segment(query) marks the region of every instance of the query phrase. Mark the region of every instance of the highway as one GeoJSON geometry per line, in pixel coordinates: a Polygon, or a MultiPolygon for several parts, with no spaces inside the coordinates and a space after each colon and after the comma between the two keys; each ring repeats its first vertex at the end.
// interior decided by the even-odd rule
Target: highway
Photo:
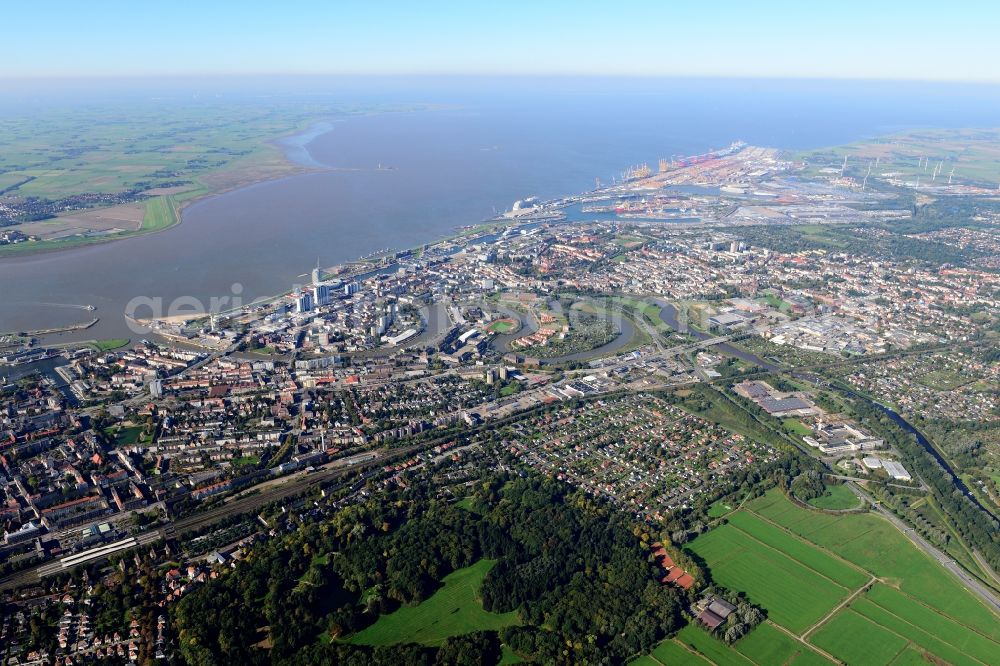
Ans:
{"type": "Polygon", "coordinates": [[[1000,614],[1000,598],[995,593],[969,574],[949,556],[936,548],[924,539],[912,528],[882,506],[853,482],[849,481],[845,484],[864,502],[870,505],[873,510],[885,518],[919,548],[960,579],[966,589],[978,596],[995,613],[1000,614]]]}

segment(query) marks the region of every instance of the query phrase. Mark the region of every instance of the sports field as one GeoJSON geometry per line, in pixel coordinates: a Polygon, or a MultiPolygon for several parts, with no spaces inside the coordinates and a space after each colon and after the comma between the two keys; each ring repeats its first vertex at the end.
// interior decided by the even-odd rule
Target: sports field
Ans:
{"type": "Polygon", "coordinates": [[[519,328],[518,322],[512,319],[504,318],[505,319],[500,319],[493,322],[487,327],[487,331],[492,333],[505,334],[510,333],[519,328]]]}
{"type": "MultiPolygon", "coordinates": [[[[705,534],[690,544],[690,550],[705,561],[715,582],[743,593],[768,611],[768,620],[731,648],[696,626],[689,626],[673,638],[715,664],[817,664],[830,661],[828,656],[847,664],[891,664],[895,666],[920,663],[997,664],[1000,653],[1000,618],[963,587],[960,582],[905,538],[890,523],[873,514],[828,514],[796,506],[777,491],[772,491],[729,516],[728,523],[705,534]]],[[[666,662],[653,653],[650,658],[661,663],[699,663],[688,658],[666,662]]]]}
{"type": "Polygon", "coordinates": [[[351,637],[350,642],[369,645],[386,645],[415,642],[431,646],[440,645],[446,638],[480,630],[497,630],[519,623],[517,612],[501,613],[491,613],[484,610],[478,597],[478,592],[485,576],[496,562],[484,559],[468,567],[456,571],[443,578],[443,587],[423,602],[415,606],[404,607],[388,615],[383,616],[374,624],[351,637]]]}

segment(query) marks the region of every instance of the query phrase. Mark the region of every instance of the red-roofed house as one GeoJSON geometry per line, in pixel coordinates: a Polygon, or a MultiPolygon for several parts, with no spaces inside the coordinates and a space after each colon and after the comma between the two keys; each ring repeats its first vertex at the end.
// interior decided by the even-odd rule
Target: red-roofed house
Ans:
{"type": "Polygon", "coordinates": [[[679,567],[673,567],[661,581],[661,582],[666,583],[675,583],[681,576],[685,574],[684,570],[679,567]]]}

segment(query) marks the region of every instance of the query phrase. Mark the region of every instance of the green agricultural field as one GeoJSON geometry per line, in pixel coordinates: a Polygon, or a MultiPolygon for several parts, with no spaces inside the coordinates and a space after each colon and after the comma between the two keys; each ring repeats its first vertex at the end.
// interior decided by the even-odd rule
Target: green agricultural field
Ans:
{"type": "Polygon", "coordinates": [[[832,662],[818,652],[771,624],[763,623],[734,645],[730,646],[715,638],[699,627],[691,625],[682,630],[675,638],[666,640],[659,644],[649,656],[640,657],[630,663],[634,666],[705,666],[713,663],[722,666],[734,665],[739,666],[782,664],[794,664],[798,666],[829,666],[832,662]]]}
{"type": "Polygon", "coordinates": [[[1000,651],[1000,620],[955,578],[905,538],[892,524],[873,513],[835,515],[809,510],[791,502],[779,491],[773,490],[728,516],[726,524],[705,534],[688,545],[690,549],[704,560],[713,579],[723,586],[740,591],[767,610],[769,621],[730,648],[692,625],[677,638],[718,664],[740,664],[743,657],[757,664],[820,664],[826,660],[820,650],[848,664],[884,664],[951,663],[959,666],[997,662],[1000,651]],[[810,650],[803,640],[820,651],[810,650]],[[786,635],[782,628],[799,637],[786,635]]]}
{"type": "Polygon", "coordinates": [[[865,595],[866,599],[911,625],[940,638],[962,652],[987,662],[1000,654],[1000,637],[989,638],[971,630],[963,623],[947,617],[922,604],[914,603],[913,599],[894,589],[883,585],[876,585],[865,595]]]}
{"type": "MultiPolygon", "coordinates": [[[[714,579],[732,589],[741,590],[769,611],[769,620],[805,637],[806,641],[846,663],[883,664],[944,663],[958,664],[995,663],[1000,651],[1000,620],[955,578],[907,540],[892,524],[872,513],[834,515],[811,511],[789,501],[781,492],[773,490],[730,515],[728,523],[695,540],[689,547],[704,558],[714,579]],[[802,629],[804,623],[787,620],[791,612],[808,612],[799,598],[823,599],[827,590],[801,584],[782,599],[783,581],[768,586],[760,573],[788,575],[773,555],[778,551],[809,571],[822,575],[825,581],[859,591],[863,580],[875,575],[880,581],[854,596],[840,608],[828,599],[822,621],[802,629]],[[745,545],[750,537],[775,549],[772,553],[757,552],[745,545]],[[736,568],[733,555],[751,562],[736,568]]],[[[755,645],[766,638],[767,634],[749,636],[734,647],[758,663],[773,661],[765,649],[782,649],[755,645]]],[[[813,659],[821,655],[803,654],[793,660],[813,659]]]]}
{"type": "Polygon", "coordinates": [[[860,507],[861,503],[858,497],[844,484],[837,484],[835,485],[828,485],[826,493],[819,497],[809,500],[807,503],[820,509],[837,510],[853,509],[860,507]]]}
{"type": "Polygon", "coordinates": [[[439,645],[449,637],[481,630],[498,630],[520,622],[516,611],[501,614],[487,612],[482,607],[478,594],[484,577],[496,562],[484,559],[468,567],[455,571],[444,578],[442,587],[429,598],[415,606],[401,608],[393,613],[380,617],[376,623],[349,638],[352,643],[370,645],[388,645],[400,643],[416,642],[431,646],[439,645]]]}
{"type": "Polygon", "coordinates": [[[910,597],[984,635],[1000,641],[1000,618],[963,587],[960,582],[914,545],[886,520],[869,513],[836,515],[813,512],[791,503],[779,491],[772,491],[746,505],[748,510],[803,537],[808,541],[837,555],[881,579],[910,597]]]}
{"type": "Polygon", "coordinates": [[[253,100],[160,100],[130,103],[127,114],[113,106],[92,105],[80,107],[54,105],[34,113],[11,113],[0,119],[0,194],[16,203],[11,219],[26,225],[21,230],[40,239],[1,248],[3,255],[73,247],[117,239],[167,228],[177,222],[179,206],[196,197],[261,181],[290,175],[302,169],[286,159],[276,140],[335,118],[381,111],[412,110],[415,106],[344,105],[318,101],[258,102],[253,100]],[[122,204],[126,208],[145,205],[145,211],[137,210],[143,224],[132,209],[122,213],[121,226],[112,228],[93,211],[122,204]],[[82,230],[69,236],[61,233],[64,229],[82,230]],[[30,198],[38,201],[32,205],[19,205],[30,198]]]}
{"type": "Polygon", "coordinates": [[[907,178],[922,177],[923,182],[931,182],[935,168],[940,170],[935,183],[947,184],[949,175],[954,168],[954,182],[976,182],[995,187],[1000,177],[1000,129],[936,129],[931,130],[915,130],[800,154],[798,158],[807,160],[811,166],[808,172],[814,172],[816,168],[825,166],[839,169],[843,164],[844,156],[848,158],[845,174],[859,178],[864,176],[871,163],[873,175],[880,178],[882,173],[901,173],[907,178]]]}
{"type": "Polygon", "coordinates": [[[790,501],[779,491],[772,491],[761,497],[747,503],[746,508],[756,514],[798,535],[808,537],[809,532],[837,523],[842,520],[843,516],[821,513],[805,510],[790,501]]]}
{"type": "Polygon", "coordinates": [[[741,512],[730,517],[729,525],[776,550],[788,555],[800,563],[842,587],[853,590],[860,588],[870,581],[870,576],[859,569],[839,559],[829,552],[825,552],[777,527],[749,513],[741,512]]]}
{"type": "Polygon", "coordinates": [[[740,653],[758,664],[786,664],[793,662],[801,664],[830,664],[830,661],[801,642],[793,638],[778,628],[768,623],[764,623],[758,626],[749,634],[735,644],[734,648],[740,653]]]}
{"type": "Polygon", "coordinates": [[[872,623],[862,616],[851,610],[845,610],[840,612],[824,625],[812,636],[810,641],[848,664],[888,664],[908,646],[907,640],[886,629],[872,623]]]}
{"type": "Polygon", "coordinates": [[[145,211],[143,218],[142,225],[142,231],[152,231],[161,230],[169,227],[176,223],[177,215],[173,197],[167,196],[159,196],[149,200],[146,204],[145,211]]]}
{"type": "Polygon", "coordinates": [[[933,628],[928,632],[887,611],[873,602],[868,596],[853,601],[849,610],[862,616],[872,624],[892,632],[909,640],[914,648],[932,653],[937,657],[957,666],[976,664],[976,661],[954,647],[953,642],[963,642],[961,638],[956,639],[933,628]]]}
{"type": "MultiPolygon", "coordinates": [[[[801,633],[817,622],[853,592],[791,557],[757,540],[730,524],[715,529],[703,535],[690,544],[690,549],[707,563],[714,581],[731,589],[744,591],[751,601],[764,607],[773,621],[797,633],[801,633]]],[[[785,537],[785,544],[790,549],[799,547],[800,542],[791,537],[785,537]]],[[[831,558],[831,566],[839,564],[831,558]]],[[[817,558],[824,555],[816,550],[817,558]]]]}
{"type": "Polygon", "coordinates": [[[700,656],[693,653],[688,649],[679,643],[673,640],[667,640],[658,645],[651,655],[658,663],[671,665],[678,664],[702,665],[706,666],[711,663],[700,656]]]}
{"type": "Polygon", "coordinates": [[[912,647],[908,647],[891,662],[891,666],[927,666],[933,662],[932,658],[921,651],[912,647]]]}
{"type": "MultiPolygon", "coordinates": [[[[694,625],[688,625],[677,634],[676,640],[685,645],[692,651],[702,656],[708,661],[720,665],[753,666],[753,662],[737,652],[722,641],[715,638],[699,627],[694,625]]],[[[690,661],[680,663],[688,663],[692,664],[699,663],[695,658],[690,661]]],[[[671,662],[663,662],[669,666],[672,666],[671,662]]]]}
{"type": "Polygon", "coordinates": [[[318,103],[257,104],[221,101],[197,103],[159,100],[131,105],[126,116],[114,107],[91,106],[85,109],[53,106],[40,113],[7,116],[0,121],[0,169],[7,195],[56,199],[87,193],[113,193],[189,182],[203,174],[275,151],[267,142],[302,129],[316,120],[363,110],[318,103]]]}

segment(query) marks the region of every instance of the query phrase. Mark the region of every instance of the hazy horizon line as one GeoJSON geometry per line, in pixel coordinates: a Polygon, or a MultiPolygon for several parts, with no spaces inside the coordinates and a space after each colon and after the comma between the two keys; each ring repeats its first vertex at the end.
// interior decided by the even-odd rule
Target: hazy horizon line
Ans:
{"type": "Polygon", "coordinates": [[[411,81],[430,80],[616,80],[626,81],[711,80],[796,82],[918,83],[993,86],[1000,86],[1000,79],[912,77],[871,77],[847,75],[802,76],[707,73],[632,73],[540,72],[391,72],[387,71],[371,72],[305,72],[276,70],[255,72],[209,72],[187,73],[182,72],[82,74],[40,74],[21,75],[0,74],[0,82],[30,83],[85,82],[105,81],[116,82],[198,80],[245,80],[283,78],[292,79],[362,80],[366,79],[411,81]]]}

